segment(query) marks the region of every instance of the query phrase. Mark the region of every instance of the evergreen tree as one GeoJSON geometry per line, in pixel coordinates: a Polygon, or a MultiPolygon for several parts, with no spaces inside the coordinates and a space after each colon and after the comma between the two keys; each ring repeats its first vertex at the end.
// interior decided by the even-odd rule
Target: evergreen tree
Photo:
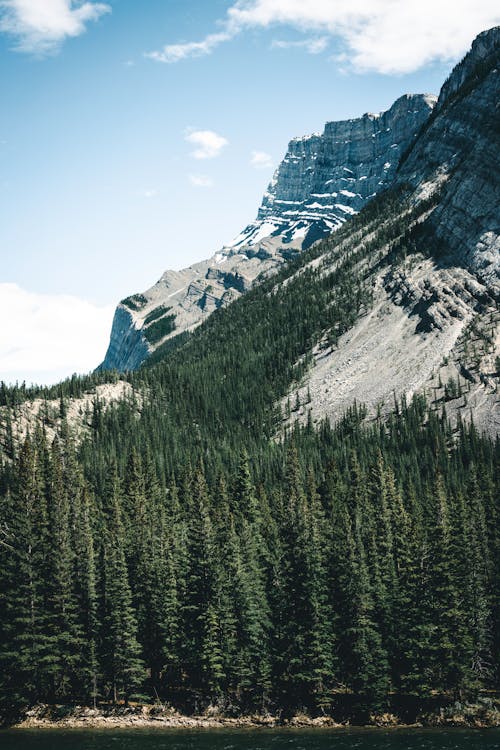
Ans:
{"type": "Polygon", "coordinates": [[[72,548],[70,525],[72,521],[70,498],[70,484],[65,479],[64,460],[58,438],[52,444],[50,484],[48,511],[47,579],[45,586],[46,633],[47,643],[50,647],[45,660],[45,667],[51,686],[49,696],[54,700],[77,694],[79,687],[79,676],[82,666],[82,634],[78,623],[77,605],[74,587],[74,553],[72,548]]]}
{"type": "Polygon", "coordinates": [[[50,652],[50,644],[47,640],[47,619],[44,603],[44,590],[46,579],[45,555],[47,547],[48,520],[45,488],[41,482],[39,456],[29,435],[25,440],[19,455],[17,470],[17,481],[13,493],[7,497],[4,517],[8,519],[10,546],[3,547],[2,586],[3,597],[2,631],[4,636],[0,645],[0,655],[2,698],[7,705],[14,706],[27,702],[33,702],[47,691],[48,681],[45,665],[50,652]]]}
{"type": "Polygon", "coordinates": [[[125,538],[121,506],[121,489],[116,469],[113,465],[110,469],[108,492],[105,501],[105,516],[104,538],[102,546],[102,570],[100,656],[101,669],[105,688],[115,703],[121,696],[127,702],[133,688],[139,686],[144,676],[142,663],[140,659],[140,648],[137,638],[137,624],[136,615],[132,605],[132,597],[125,557],[125,538]]]}
{"type": "Polygon", "coordinates": [[[361,519],[358,511],[353,526],[348,515],[344,514],[342,519],[345,542],[346,557],[343,574],[343,615],[342,619],[343,635],[341,644],[343,664],[348,683],[358,697],[361,710],[380,709],[384,706],[389,687],[389,668],[386,651],[383,645],[378,625],[374,618],[374,606],[371,583],[366,558],[366,553],[360,531],[361,519]]]}

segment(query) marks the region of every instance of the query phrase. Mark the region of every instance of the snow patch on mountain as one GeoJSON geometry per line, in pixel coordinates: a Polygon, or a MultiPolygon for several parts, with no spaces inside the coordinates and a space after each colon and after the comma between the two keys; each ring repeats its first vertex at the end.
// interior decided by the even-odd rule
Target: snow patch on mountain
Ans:
{"type": "Polygon", "coordinates": [[[181,332],[191,330],[216,309],[229,303],[250,287],[257,279],[274,272],[284,262],[335,230],[364,206],[366,202],[392,182],[399,159],[431,112],[437,98],[427,95],[405,95],[396,101],[388,111],[339,122],[327,122],[323,132],[291,139],[283,160],[275,172],[265,193],[255,221],[249,224],[228,244],[208,259],[179,272],[167,271],[153,287],[122,302],[116,310],[108,350],[101,369],[134,370],[157,348],[181,332]]]}

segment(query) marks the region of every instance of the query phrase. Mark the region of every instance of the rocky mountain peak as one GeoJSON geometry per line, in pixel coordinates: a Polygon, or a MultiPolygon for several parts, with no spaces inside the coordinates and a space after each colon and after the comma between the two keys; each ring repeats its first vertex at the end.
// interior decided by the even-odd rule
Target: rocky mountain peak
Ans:
{"type": "Polygon", "coordinates": [[[455,96],[466,80],[474,76],[480,75],[482,69],[498,62],[500,53],[500,26],[496,26],[479,34],[473,42],[470,50],[460,63],[455,67],[441,89],[437,105],[436,111],[438,111],[455,96]]]}
{"type": "Polygon", "coordinates": [[[424,125],[414,145],[403,158],[398,171],[398,179],[415,187],[419,197],[428,197],[434,193],[439,196],[438,206],[431,217],[441,254],[470,269],[489,287],[495,288],[497,296],[500,276],[500,223],[498,213],[500,194],[498,175],[500,171],[500,130],[498,126],[500,115],[500,27],[496,27],[479,35],[473,43],[471,50],[455,68],[443,86],[434,112],[424,125]]]}
{"type": "MultiPolygon", "coordinates": [[[[500,413],[498,395],[498,364],[500,353],[500,222],[498,210],[500,203],[500,108],[500,28],[480,34],[468,55],[457,65],[442,88],[437,107],[421,128],[417,138],[401,159],[393,185],[405,194],[409,212],[421,212],[413,225],[407,218],[388,264],[374,265],[370,279],[371,307],[330,348],[325,340],[314,349],[314,363],[296,392],[286,395],[290,402],[304,404],[292,417],[338,420],[353,401],[364,402],[370,416],[392,409],[391,394],[403,393],[408,400],[418,393],[432,400],[435,409],[444,408],[453,419],[474,419],[475,425],[494,436],[500,432],[500,413]]],[[[404,201],[399,206],[400,219],[405,209],[404,201]]],[[[374,228],[367,226],[371,242],[374,228]]],[[[364,238],[359,238],[356,246],[362,246],[364,238]]]]}
{"type": "MultiPolygon", "coordinates": [[[[392,181],[401,155],[431,113],[437,98],[429,94],[402,95],[386,112],[364,114],[359,118],[327,123],[322,134],[316,134],[291,140],[286,154],[277,170],[264,196],[257,218],[261,221],[274,222],[278,219],[291,222],[299,218],[313,229],[314,222],[324,220],[331,230],[345,221],[347,217],[359,211],[366,201],[392,181]]],[[[312,238],[317,239],[317,230],[312,232],[312,238]]],[[[304,235],[305,245],[311,244],[304,235]]]]}
{"type": "Polygon", "coordinates": [[[430,94],[403,95],[387,111],[338,122],[327,122],[323,132],[291,139],[283,160],[276,171],[262,201],[256,220],[211,258],[178,272],[166,271],[151,289],[123,300],[116,310],[109,346],[102,369],[134,370],[154,351],[175,335],[193,328],[214,310],[230,302],[250,287],[257,278],[274,272],[281,264],[323,237],[327,236],[360,210],[372,197],[392,183],[402,153],[406,151],[431,113],[436,101],[430,94]]]}

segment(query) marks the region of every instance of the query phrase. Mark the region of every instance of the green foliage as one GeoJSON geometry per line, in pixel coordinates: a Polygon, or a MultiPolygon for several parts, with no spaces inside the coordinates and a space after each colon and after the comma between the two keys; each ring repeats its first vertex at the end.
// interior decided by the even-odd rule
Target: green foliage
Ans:
{"type": "Polygon", "coordinates": [[[140,310],[147,302],[147,300],[145,296],[141,294],[134,294],[122,300],[121,303],[124,306],[134,311],[140,310]]]}
{"type": "Polygon", "coordinates": [[[68,431],[48,446],[40,433],[21,448],[15,473],[3,465],[0,525],[8,542],[0,545],[0,590],[4,604],[0,616],[0,703],[10,709],[38,700],[91,702],[97,697],[125,701],[136,691],[169,701],[183,710],[200,710],[211,702],[244,710],[329,711],[340,693],[351,693],[360,716],[386,707],[391,692],[423,699],[435,693],[459,700],[496,685],[498,535],[492,521],[498,517],[498,447],[463,425],[455,442],[450,442],[449,426],[418,402],[400,405],[385,427],[366,429],[353,414],[334,430],[325,422],[317,432],[297,427],[286,444],[268,444],[255,464],[242,449],[232,468],[219,468],[216,477],[200,461],[194,470],[187,462],[180,473],[180,486],[153,465],[147,454],[132,449],[124,466],[106,460],[102,489],[83,476],[68,431]]]}
{"type": "Polygon", "coordinates": [[[168,312],[171,308],[164,305],[160,305],[151,311],[144,319],[144,325],[146,326],[161,317],[168,312]]]}
{"type": "MultiPolygon", "coordinates": [[[[392,250],[398,255],[409,224],[419,218],[419,209],[406,204],[404,191],[379,197],[333,237],[318,244],[227,308],[221,308],[190,335],[176,337],[139,372],[126,376],[142,398],[128,398],[107,409],[95,398],[88,434],[77,448],[65,423],[68,399],[117,376],[109,373],[69,379],[53,389],[0,388],[3,415],[0,438],[6,454],[0,465],[0,701],[4,711],[41,700],[91,702],[99,698],[125,701],[137,693],[160,698],[183,710],[200,710],[213,703],[231,710],[329,711],[343,694],[361,714],[384,709],[394,693],[422,700],[437,693],[455,699],[498,687],[500,591],[499,490],[499,447],[462,423],[453,435],[451,424],[428,409],[423,398],[397,404],[386,422],[363,425],[366,409],[354,404],[337,424],[294,425],[277,441],[282,418],[278,403],[297,387],[311,363],[311,349],[321,341],[336,341],[370,305],[369,272],[392,250]],[[38,396],[57,399],[62,425],[51,445],[41,430],[18,446],[13,428],[21,401],[38,396]]],[[[151,321],[150,329],[170,316],[151,321]]]]}
{"type": "Polygon", "coordinates": [[[175,314],[166,315],[144,327],[143,331],[146,338],[151,344],[154,344],[170,333],[175,330],[175,314]]]}

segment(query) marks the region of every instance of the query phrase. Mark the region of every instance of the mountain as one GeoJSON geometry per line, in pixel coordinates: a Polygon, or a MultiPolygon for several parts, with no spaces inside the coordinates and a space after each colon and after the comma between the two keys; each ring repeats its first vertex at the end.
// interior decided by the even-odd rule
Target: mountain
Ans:
{"type": "MultiPolygon", "coordinates": [[[[498,309],[500,260],[499,219],[499,86],[498,79],[499,29],[495,28],[480,35],[443,86],[434,109],[430,97],[401,98],[386,115],[327,125],[323,135],[293,140],[262,202],[257,221],[210,261],[178,273],[168,271],[152,290],[122,303],[117,310],[105,367],[137,367],[147,356],[156,362],[170,349],[169,337],[198,325],[204,317],[250,288],[253,279],[267,276],[326,228],[327,219],[336,231],[315,244],[315,258],[310,268],[336,268],[341,261],[328,247],[343,226],[338,247],[371,247],[373,252],[363,259],[356,271],[370,290],[370,303],[347,329],[333,333],[326,325],[302,356],[308,356],[308,370],[278,398],[285,412],[289,402],[300,405],[289,418],[320,422],[325,416],[337,422],[354,401],[365,404],[369,416],[392,411],[395,396],[424,394],[453,415],[469,419],[472,413],[478,426],[494,435],[500,431],[497,385],[499,345],[498,309]],[[374,222],[365,219],[360,226],[352,219],[366,216],[378,182],[382,182],[380,197],[388,186],[401,197],[374,222]],[[406,115],[422,120],[419,129],[388,168],[384,153],[401,137],[406,115]],[[399,235],[393,235],[391,225],[397,218],[399,235]],[[340,223],[349,208],[351,221],[340,223]],[[376,180],[387,166],[387,179],[376,180]],[[269,230],[277,233],[262,239],[269,230]]],[[[303,290],[297,288],[296,306],[304,307],[303,290]]]]}
{"type": "Polygon", "coordinates": [[[214,310],[227,304],[249,289],[255,280],[274,272],[283,263],[321,238],[327,236],[360,210],[372,197],[392,183],[399,161],[432,111],[436,101],[432,95],[406,95],[399,98],[388,111],[345,121],[327,123],[323,133],[293,139],[264,196],[256,221],[247,226],[234,240],[209,259],[181,271],[166,271],[155,285],[143,293],[132,295],[120,303],[115,311],[109,347],[100,369],[133,370],[168,339],[195,327],[214,310]]]}
{"type": "Polygon", "coordinates": [[[174,710],[211,715],[309,716],[346,723],[426,722],[481,726],[498,723],[500,675],[500,538],[498,532],[500,485],[500,346],[498,220],[500,140],[499,28],[480,35],[443,87],[437,105],[401,156],[391,184],[333,232],[296,254],[229,304],[219,306],[188,334],[161,343],[138,370],[122,374],[102,371],[48,388],[0,387],[0,665],[0,715],[8,720],[41,701],[64,706],[120,703],[125,715],[147,697],[151,717],[174,710]]]}
{"type": "Polygon", "coordinates": [[[500,162],[499,143],[500,108],[498,67],[500,40],[500,28],[496,27],[479,35],[474,41],[471,51],[455,69],[443,86],[435,109],[426,124],[414,148],[410,149],[398,172],[398,182],[406,180],[422,193],[437,188],[443,190],[436,210],[432,216],[431,223],[438,239],[443,242],[449,255],[457,265],[464,265],[483,282],[495,287],[498,281],[500,262],[499,218],[500,190],[498,171],[500,162]]]}
{"type": "MultiPolygon", "coordinates": [[[[498,374],[500,369],[499,298],[499,82],[498,76],[499,28],[479,34],[468,54],[443,85],[437,104],[391,169],[391,183],[332,233],[282,263],[285,227],[296,229],[296,213],[287,218],[287,201],[296,201],[302,211],[309,205],[291,179],[303,185],[308,174],[305,194],[318,196],[335,171],[337,193],[345,189],[345,179],[368,182],[366,136],[380,119],[370,116],[324,129],[344,136],[346,127],[357,133],[356,147],[344,144],[342,153],[326,147],[318,136],[293,142],[265,197],[256,223],[248,228],[246,244],[215,255],[216,263],[207,262],[181,272],[168,272],[150,292],[131,297],[118,307],[106,367],[120,356],[130,369],[147,360],[134,381],[141,400],[144,380],[169,374],[169,399],[176,399],[178,431],[184,430],[187,392],[193,409],[186,424],[204,425],[208,414],[233,440],[242,425],[259,425],[270,438],[281,431],[280,412],[286,426],[295,420],[320,423],[326,416],[336,424],[355,402],[364,404],[369,418],[392,412],[395,399],[423,396],[436,408],[445,408],[450,417],[471,420],[492,436],[499,433],[498,374]],[[273,212],[282,232],[250,244],[273,212]],[[242,273],[229,271],[233,262],[248,268],[268,268],[252,286],[242,273]],[[320,142],[324,153],[335,153],[339,165],[350,155],[353,177],[319,157],[320,142]],[[265,247],[276,249],[274,258],[262,258],[265,247]],[[190,316],[191,333],[178,324],[190,316]],[[218,283],[222,297],[211,296],[218,283]],[[178,293],[182,304],[172,304],[178,293]]],[[[392,109],[402,114],[413,99],[402,99],[392,109]]],[[[388,131],[379,126],[374,141],[388,131]]],[[[102,369],[97,383],[110,378],[102,369]]],[[[81,395],[73,384],[69,395],[81,395]]],[[[182,440],[193,440],[189,428],[182,440]]],[[[309,215],[309,222],[326,220],[309,215]]]]}
{"type": "Polygon", "coordinates": [[[314,365],[292,398],[304,402],[310,393],[312,402],[302,413],[303,420],[310,409],[318,420],[326,415],[336,419],[355,399],[367,405],[370,413],[392,409],[391,394],[431,393],[452,412],[460,411],[465,417],[473,414],[477,424],[495,435],[500,431],[498,381],[500,336],[498,311],[500,264],[500,185],[498,177],[500,170],[500,87],[498,71],[500,30],[495,28],[478,36],[465,60],[456,67],[442,89],[436,107],[411,148],[403,156],[393,184],[408,187],[410,205],[419,207],[430,201],[433,207],[413,225],[409,220],[400,244],[403,252],[388,265],[375,266],[369,278],[374,300],[370,310],[339,340],[335,348],[325,348],[321,341],[314,350],[314,365]],[[451,398],[450,393],[464,394],[462,398],[451,398]]]}

